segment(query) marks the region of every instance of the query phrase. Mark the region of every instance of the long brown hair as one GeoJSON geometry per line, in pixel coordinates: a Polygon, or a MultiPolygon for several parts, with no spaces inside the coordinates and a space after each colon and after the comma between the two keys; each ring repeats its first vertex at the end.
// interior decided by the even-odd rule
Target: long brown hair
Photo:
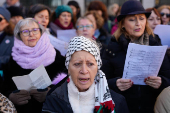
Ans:
{"type": "MultiPolygon", "coordinates": [[[[123,35],[124,33],[125,37],[129,37],[129,35],[126,31],[126,30],[122,28],[122,27],[124,23],[124,21],[126,17],[124,17],[118,24],[118,29],[116,31],[113,35],[114,35],[117,41],[118,41],[119,38],[122,33],[123,35]]],[[[149,24],[146,18],[145,32],[146,31],[149,35],[153,35],[154,36],[152,29],[149,27],[149,24]]]]}
{"type": "Polygon", "coordinates": [[[13,35],[14,33],[13,34],[15,25],[11,22],[9,22],[9,24],[4,30],[4,32],[8,35],[13,35]]]}

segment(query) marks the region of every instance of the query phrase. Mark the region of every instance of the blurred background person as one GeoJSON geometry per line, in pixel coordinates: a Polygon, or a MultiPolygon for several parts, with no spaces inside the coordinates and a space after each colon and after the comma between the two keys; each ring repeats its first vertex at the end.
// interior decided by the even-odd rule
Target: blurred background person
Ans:
{"type": "Polygon", "coordinates": [[[85,17],[81,17],[77,20],[76,27],[76,31],[78,36],[83,36],[91,39],[96,40],[96,38],[94,38],[94,34],[95,30],[93,21],[90,19],[84,16],[85,17]]]}
{"type": "Polygon", "coordinates": [[[149,8],[145,10],[152,13],[151,14],[147,20],[148,20],[149,25],[153,31],[154,31],[154,30],[156,26],[161,24],[162,22],[161,18],[162,20],[160,13],[156,10],[158,9],[153,8],[149,8]]]}
{"type": "Polygon", "coordinates": [[[11,17],[10,21],[15,25],[22,19],[23,19],[23,14],[20,8],[15,6],[11,6],[7,8],[10,13],[11,13],[11,17]]]}
{"type": "Polygon", "coordinates": [[[158,10],[162,17],[162,24],[165,25],[169,25],[170,23],[170,6],[168,5],[163,5],[159,7],[158,10]]]}
{"type": "Polygon", "coordinates": [[[93,36],[95,38],[97,42],[99,42],[104,45],[108,45],[109,42],[111,38],[110,34],[103,28],[104,20],[97,12],[98,11],[89,11],[84,15],[87,17],[91,20],[93,21],[93,25],[94,25],[95,32],[93,36]]]}
{"type": "Polygon", "coordinates": [[[69,1],[67,5],[70,6],[71,10],[72,9],[73,14],[73,18],[74,26],[77,20],[81,15],[81,9],[77,1],[71,1],[73,0],[69,1]]]}
{"type": "Polygon", "coordinates": [[[21,4],[19,0],[6,0],[3,5],[2,7],[7,8],[12,6],[19,7],[21,11],[23,14],[24,18],[25,18],[27,14],[27,10],[28,11],[26,7],[21,4]]]}
{"type": "Polygon", "coordinates": [[[111,20],[113,22],[117,16],[117,13],[119,9],[119,5],[115,3],[111,5],[110,5],[108,9],[109,20],[111,20]]]}
{"type": "MultiPolygon", "coordinates": [[[[33,71],[35,69],[41,65],[43,65],[48,73],[49,77],[52,81],[57,77],[58,79],[60,73],[65,71],[65,67],[64,63],[65,61],[65,57],[61,56],[60,52],[53,47],[50,42],[50,40],[48,36],[45,31],[44,27],[35,20],[36,19],[30,18],[25,18],[27,19],[20,20],[15,27],[14,32],[15,37],[16,37],[14,41],[14,45],[12,49],[12,53],[10,59],[10,60],[3,69],[4,73],[4,81],[2,87],[2,93],[12,101],[16,107],[18,113],[40,113],[42,108],[43,103],[45,99],[47,93],[53,85],[50,86],[44,89],[32,89],[31,91],[21,90],[17,90],[17,88],[13,80],[12,81],[12,77],[17,76],[22,76],[27,75],[33,71]]],[[[63,78],[65,77],[67,76],[63,76],[63,78]]]]}
{"type": "Polygon", "coordinates": [[[65,30],[74,29],[73,18],[73,14],[72,10],[69,6],[65,5],[60,5],[62,6],[58,6],[55,11],[55,12],[52,13],[52,18],[51,16],[50,24],[51,34],[55,36],[56,38],[57,36],[57,30],[65,30]]]}
{"type": "Polygon", "coordinates": [[[116,18],[115,19],[112,23],[111,35],[113,35],[116,30],[117,30],[118,26],[117,16],[119,16],[121,11],[121,7],[120,6],[116,14],[116,18]]]}
{"type": "Polygon", "coordinates": [[[28,17],[29,17],[33,18],[39,22],[39,25],[40,23],[43,27],[44,25],[44,28],[47,28],[50,21],[51,12],[50,8],[42,4],[36,4],[32,6],[31,6],[28,12],[28,17]]]}
{"type": "Polygon", "coordinates": [[[7,63],[9,60],[11,55],[13,44],[14,46],[14,36],[13,34],[14,26],[10,21],[11,16],[10,12],[6,9],[2,7],[0,7],[0,70],[2,70],[2,65],[7,63]]]}
{"type": "Polygon", "coordinates": [[[108,18],[108,15],[106,6],[103,2],[99,1],[93,1],[91,2],[90,3],[87,9],[89,11],[93,11],[93,10],[97,11],[99,15],[103,17],[104,21],[104,25],[103,26],[110,35],[112,26],[111,22],[108,18]]]}

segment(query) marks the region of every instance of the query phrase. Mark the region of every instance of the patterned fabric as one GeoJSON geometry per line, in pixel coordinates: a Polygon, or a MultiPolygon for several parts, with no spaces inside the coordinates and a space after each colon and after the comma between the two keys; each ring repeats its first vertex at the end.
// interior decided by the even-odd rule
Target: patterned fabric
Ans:
{"type": "Polygon", "coordinates": [[[95,108],[98,113],[102,113],[103,111],[102,107],[108,108],[110,111],[112,113],[114,112],[114,109],[115,105],[111,97],[110,91],[108,87],[107,81],[105,75],[100,69],[102,62],[100,56],[100,51],[96,44],[95,44],[87,38],[81,36],[79,37],[75,37],[72,39],[70,41],[67,52],[66,57],[65,66],[66,64],[67,70],[68,68],[70,59],[71,59],[72,54],[77,51],[82,51],[82,50],[86,51],[90,53],[95,57],[98,67],[98,72],[95,78],[95,108]]]}
{"type": "Polygon", "coordinates": [[[0,93],[0,113],[17,113],[17,112],[13,104],[10,100],[0,93]]]}
{"type": "Polygon", "coordinates": [[[34,69],[38,67],[42,64],[45,66],[47,66],[54,62],[55,61],[56,53],[55,49],[54,48],[50,42],[50,40],[47,33],[43,33],[36,45],[33,47],[26,46],[22,41],[16,38],[15,37],[14,44],[14,45],[12,49],[12,53],[13,61],[14,59],[17,63],[19,65],[24,69],[34,69]]]}
{"type": "Polygon", "coordinates": [[[136,40],[131,41],[133,40],[130,41],[133,43],[134,43],[142,45],[149,45],[149,37],[148,33],[145,32],[143,35],[136,40]]]}

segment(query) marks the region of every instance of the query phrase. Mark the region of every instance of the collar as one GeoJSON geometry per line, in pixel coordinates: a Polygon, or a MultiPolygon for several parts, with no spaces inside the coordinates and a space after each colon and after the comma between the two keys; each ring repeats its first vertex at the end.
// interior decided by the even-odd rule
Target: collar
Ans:
{"type": "Polygon", "coordinates": [[[70,78],[70,81],[67,86],[68,88],[68,93],[69,97],[73,98],[77,100],[78,99],[80,101],[86,101],[86,102],[90,100],[94,100],[95,96],[95,84],[93,83],[87,91],[83,92],[79,92],[77,88],[73,82],[71,78],[72,77],[68,77],[70,78]]]}

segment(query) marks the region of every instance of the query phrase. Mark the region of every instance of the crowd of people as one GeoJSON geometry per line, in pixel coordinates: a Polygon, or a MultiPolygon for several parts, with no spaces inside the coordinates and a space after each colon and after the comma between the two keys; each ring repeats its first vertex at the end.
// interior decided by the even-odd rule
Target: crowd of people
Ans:
{"type": "Polygon", "coordinates": [[[70,1],[65,5],[60,5],[53,11],[47,6],[43,4],[35,4],[27,8],[21,5],[19,0],[9,1],[11,0],[7,0],[0,8],[0,112],[7,113],[92,113],[165,113],[170,113],[170,99],[170,59],[169,48],[167,49],[157,76],[148,76],[143,80],[145,85],[134,84],[133,80],[123,78],[124,67],[129,43],[133,43],[141,45],[154,46],[163,46],[161,39],[158,34],[154,34],[154,31],[157,25],[170,26],[170,5],[163,5],[159,7],[154,7],[145,9],[139,1],[133,0],[125,1],[121,7],[116,3],[109,6],[108,9],[104,3],[100,1],[92,1],[90,2],[84,15],[81,14],[81,8],[77,1],[70,1]],[[43,64],[52,84],[43,89],[33,88],[29,90],[23,89],[18,89],[12,78],[29,74],[43,64]]]}

